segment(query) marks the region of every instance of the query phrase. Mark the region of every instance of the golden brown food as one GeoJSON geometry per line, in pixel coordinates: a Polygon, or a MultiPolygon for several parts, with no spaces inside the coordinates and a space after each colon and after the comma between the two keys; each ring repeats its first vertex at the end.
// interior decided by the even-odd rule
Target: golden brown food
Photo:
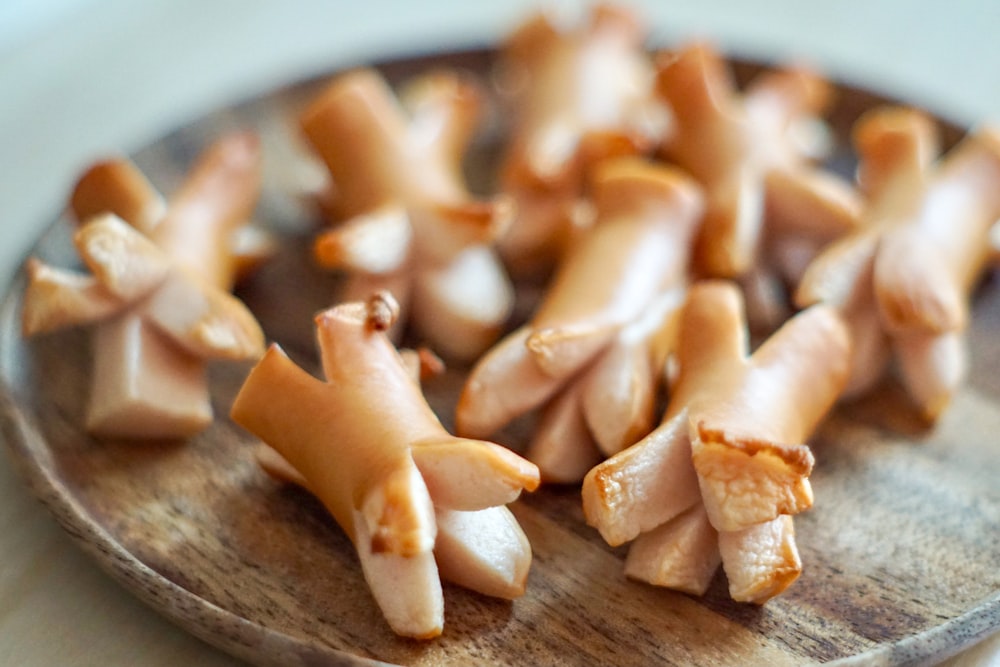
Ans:
{"type": "Polygon", "coordinates": [[[213,418],[204,367],[207,359],[252,359],[263,352],[263,334],[253,315],[229,293],[240,261],[236,232],[247,223],[255,205],[260,185],[259,148],[255,137],[241,133],[221,139],[203,154],[184,183],[167,204],[133,164],[123,159],[95,163],[78,182],[70,201],[80,225],[73,240],[89,273],[57,269],[32,258],[27,265],[28,280],[22,321],[26,336],[69,326],[97,323],[93,334],[94,368],[86,420],[88,430],[101,436],[132,438],[183,438],[204,429],[213,418]]]}
{"type": "Polygon", "coordinates": [[[856,226],[860,203],[850,185],[835,175],[810,164],[817,147],[803,138],[802,128],[816,121],[830,98],[830,87],[820,76],[800,67],[762,74],[739,96],[721,56],[706,44],[693,44],[675,52],[662,54],[658,60],[657,91],[669,104],[674,116],[674,128],[663,148],[665,156],[690,172],[706,189],[706,212],[698,242],[697,263],[707,276],[729,278],[744,276],[758,262],[765,236],[794,234],[823,242],[856,226]]]}
{"type": "Polygon", "coordinates": [[[369,587],[391,628],[399,634],[417,638],[436,637],[443,629],[443,602],[439,574],[487,594],[513,599],[523,593],[531,554],[525,536],[503,505],[514,500],[523,489],[534,490],[539,480],[535,466],[506,449],[491,443],[449,436],[425,401],[415,379],[385,333],[398,316],[398,306],[389,294],[377,293],[367,301],[339,305],[316,316],[316,325],[325,382],[306,374],[273,345],[248,377],[233,404],[231,417],[276,450],[281,459],[271,456],[266,466],[275,474],[304,485],[321,500],[354,543],[369,587]]]}
{"type": "Polygon", "coordinates": [[[795,316],[750,356],[741,298],[734,284],[705,281],[692,286],[681,319],[677,356],[679,372],[662,425],[647,437],[595,467],[585,478],[582,491],[585,517],[612,546],[637,538],[637,553],[626,563],[629,576],[691,592],[704,592],[714,570],[709,564],[721,561],[731,581],[730,593],[735,600],[762,603],[785,588],[800,572],[789,516],[811,507],[812,495],[808,480],[814,459],[804,442],[835,401],[847,377],[850,348],[846,329],[833,307],[813,307],[795,316]]]}
{"type": "Polygon", "coordinates": [[[490,244],[506,229],[514,212],[511,203],[502,196],[487,202],[474,199],[466,189],[461,171],[461,159],[475,125],[481,103],[476,87],[455,73],[433,72],[414,80],[398,100],[377,71],[364,69],[337,76],[303,114],[300,121],[306,137],[323,160],[332,178],[334,227],[317,236],[315,257],[323,267],[346,270],[348,277],[341,300],[365,299],[373,290],[388,289],[400,300],[404,315],[400,322],[410,321],[439,353],[465,360],[474,359],[497,338],[512,309],[513,289],[490,244]]]}
{"type": "Polygon", "coordinates": [[[572,27],[561,26],[545,13],[538,13],[514,31],[501,48],[500,66],[501,94],[505,94],[513,122],[500,171],[500,189],[517,201],[517,214],[510,229],[497,243],[505,263],[517,275],[529,274],[549,267],[563,255],[569,244],[591,221],[585,197],[587,180],[593,167],[605,159],[650,152],[661,140],[669,125],[669,113],[652,94],[653,68],[643,46],[644,30],[637,15],[622,7],[599,3],[591,8],[588,16],[572,27]]]}
{"type": "Polygon", "coordinates": [[[618,451],[652,423],[653,402],[666,344],[687,278],[688,251],[701,208],[700,193],[690,180],[678,171],[627,157],[602,164],[595,172],[593,191],[599,221],[574,246],[560,267],[531,321],[503,339],[473,367],[458,403],[455,426],[461,434],[484,438],[515,418],[552,400],[527,453],[543,465],[543,475],[557,481],[577,481],[587,462],[592,462],[594,445],[605,451],[618,451]],[[573,460],[557,464],[561,456],[570,456],[570,444],[561,442],[569,429],[586,439],[573,439],[579,447],[573,460]],[[556,445],[565,450],[558,456],[547,450],[556,445]],[[573,399],[558,396],[571,391],[573,399]]]}
{"type": "Polygon", "coordinates": [[[795,294],[800,306],[824,301],[842,308],[855,340],[854,370],[851,383],[852,393],[864,392],[881,376],[891,351],[898,361],[904,386],[925,417],[933,422],[946,406],[965,372],[963,332],[967,325],[970,293],[989,259],[989,237],[1000,210],[1000,136],[995,129],[982,126],[939,160],[936,130],[929,118],[915,109],[887,108],[870,111],[855,126],[854,140],[860,157],[859,181],[868,199],[864,223],[858,230],[834,242],[810,264],[795,294]]]}

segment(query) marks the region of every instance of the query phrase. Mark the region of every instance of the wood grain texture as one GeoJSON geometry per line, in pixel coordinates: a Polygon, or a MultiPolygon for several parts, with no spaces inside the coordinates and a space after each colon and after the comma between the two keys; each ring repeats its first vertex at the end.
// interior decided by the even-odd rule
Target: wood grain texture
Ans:
{"type": "MultiPolygon", "coordinates": [[[[255,440],[224,417],[248,366],[216,366],[210,376],[217,419],[210,429],[187,443],[98,442],[81,431],[90,360],[87,332],[69,331],[24,342],[17,331],[23,279],[17,282],[0,312],[3,438],[25,480],[70,534],[126,587],[188,631],[257,665],[368,665],[381,661],[409,665],[687,665],[918,664],[938,660],[1000,626],[1000,375],[1000,287],[989,282],[977,294],[971,338],[973,377],[935,430],[924,430],[892,381],[863,402],[841,408],[825,423],[814,443],[816,506],[795,522],[805,573],[787,593],[761,608],[730,602],[721,573],[702,600],[628,581],[622,575],[624,550],[610,548],[583,521],[577,489],[543,489],[513,505],[533,546],[534,562],[526,596],[510,604],[445,585],[446,623],[443,637],[423,644],[393,636],[369,595],[349,542],[315,499],[268,479],[253,462],[255,440]]],[[[137,161],[164,191],[170,191],[199,150],[223,130],[252,126],[265,132],[266,183],[258,217],[285,238],[281,254],[240,291],[259,317],[269,338],[280,342],[301,365],[316,371],[311,314],[329,304],[337,279],[312,269],[307,257],[312,211],[288,191],[281,170],[281,143],[292,137],[295,114],[318,87],[309,82],[202,119],[137,154],[137,161]]],[[[385,68],[396,81],[434,64],[460,65],[482,75],[489,70],[488,52],[405,60],[385,68]]],[[[67,220],[60,220],[40,239],[36,253],[63,266],[73,262],[67,220]]],[[[843,87],[833,123],[842,139],[850,121],[879,98],[843,87]]],[[[435,407],[448,422],[463,369],[455,369],[427,386],[435,407]]],[[[477,189],[488,188],[495,122],[469,162],[477,189]]],[[[848,168],[846,152],[835,158],[848,168]]]]}

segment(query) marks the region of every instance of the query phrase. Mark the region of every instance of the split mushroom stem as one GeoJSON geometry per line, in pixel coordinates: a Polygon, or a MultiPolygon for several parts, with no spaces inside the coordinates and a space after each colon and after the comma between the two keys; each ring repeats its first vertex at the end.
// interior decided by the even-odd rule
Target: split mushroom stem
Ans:
{"type": "Polygon", "coordinates": [[[27,280],[22,317],[22,332],[25,337],[46,333],[79,324],[105,319],[123,310],[128,305],[113,294],[93,276],[50,266],[33,257],[24,264],[27,280]]]}
{"type": "Polygon", "coordinates": [[[560,30],[543,13],[536,16],[514,33],[503,50],[502,63],[510,79],[521,85],[515,97],[513,135],[500,172],[506,187],[522,187],[552,191],[568,188],[579,190],[587,168],[610,152],[614,154],[636,154],[655,142],[664,128],[658,125],[651,93],[652,69],[642,47],[643,34],[635,15],[623,8],[599,5],[592,10],[589,19],[575,29],[560,30]]]}
{"type": "MultiPolygon", "coordinates": [[[[491,242],[503,229],[512,213],[503,201],[481,203],[472,199],[462,183],[459,147],[464,148],[469,136],[468,126],[479,116],[478,92],[455,75],[435,72],[412,84],[415,116],[409,117],[382,77],[373,70],[362,69],[337,77],[301,117],[303,131],[328,168],[335,187],[338,217],[347,220],[395,205],[402,206],[414,228],[412,240],[419,252],[443,262],[469,244],[491,242]]],[[[337,229],[320,238],[325,244],[337,241],[337,229]]]]}
{"type": "Polygon", "coordinates": [[[225,137],[214,143],[198,160],[179,190],[171,197],[165,217],[152,230],[150,237],[175,263],[198,276],[210,285],[227,290],[231,289],[235,276],[234,238],[236,230],[250,220],[261,187],[260,145],[256,136],[247,132],[225,137]]]}
{"type": "Polygon", "coordinates": [[[685,411],[663,423],[646,437],[591,469],[584,479],[581,491],[584,515],[588,524],[596,528],[609,545],[618,546],[654,529],[696,504],[700,503],[698,480],[691,462],[691,445],[685,411]]]}
{"type": "MultiPolygon", "coordinates": [[[[651,429],[654,419],[655,401],[667,355],[675,345],[677,315],[683,303],[683,288],[664,292],[635,320],[622,328],[593,362],[572,379],[543,408],[525,457],[537,464],[544,479],[556,483],[579,483],[594,465],[640,439],[651,429]]],[[[534,389],[555,386],[550,383],[530,386],[534,389]]]]}
{"type": "Polygon", "coordinates": [[[675,517],[653,529],[637,536],[629,548],[625,563],[625,574],[630,578],[696,595],[704,595],[721,562],[719,547],[719,535],[709,521],[702,504],[696,503],[675,517]]]}
{"type": "MultiPolygon", "coordinates": [[[[143,235],[112,214],[103,214],[92,218],[78,230],[74,237],[78,253],[90,271],[90,276],[103,290],[105,299],[109,296],[118,301],[118,311],[128,308],[193,355],[203,358],[223,358],[238,360],[259,356],[263,349],[263,335],[253,316],[241,302],[227,292],[204,283],[198,276],[174,263],[170,257],[143,235]]],[[[81,284],[63,282],[58,288],[65,295],[81,284]]],[[[34,297],[41,285],[33,283],[29,288],[29,299],[34,297]]],[[[78,296],[92,296],[93,291],[86,287],[78,296]]],[[[45,289],[55,289],[58,283],[48,280],[45,289]]],[[[36,281],[39,277],[36,263],[32,272],[36,281]]],[[[25,311],[28,315],[35,307],[29,304],[25,311]]],[[[81,319],[74,324],[81,324],[90,320],[81,319]]]]}
{"type": "Polygon", "coordinates": [[[412,315],[422,334],[435,343],[435,349],[447,357],[463,360],[473,360],[500,336],[514,300],[514,289],[492,249],[483,245],[472,245],[457,255],[445,266],[424,268],[414,272],[412,288],[413,294],[412,315]]]}
{"type": "MultiPolygon", "coordinates": [[[[604,457],[612,455],[648,433],[654,420],[654,404],[667,354],[674,346],[676,316],[683,302],[683,289],[677,289],[665,293],[656,299],[641,316],[621,329],[598,358],[576,376],[544,406],[525,456],[538,465],[544,480],[557,483],[577,483],[604,457]]],[[[550,383],[531,387],[550,387],[550,383]]]]}
{"type": "Polygon", "coordinates": [[[399,300],[409,322],[443,355],[466,360],[474,358],[498,337],[513,305],[513,288],[490,244],[506,229],[514,213],[510,200],[502,195],[488,202],[470,196],[462,179],[461,159],[479,115],[481,95],[477,88],[454,72],[436,71],[411,82],[398,101],[386,81],[374,69],[361,69],[336,77],[302,115],[301,124],[304,134],[325,163],[333,181],[335,226],[319,234],[314,245],[315,258],[323,267],[347,271],[346,298],[364,298],[371,289],[390,289],[399,300]]]}
{"type": "Polygon", "coordinates": [[[803,442],[829,410],[842,387],[846,376],[846,358],[850,348],[849,337],[840,316],[830,307],[810,308],[795,316],[750,354],[741,298],[735,287],[727,283],[706,282],[694,286],[682,316],[679,352],[680,377],[675,386],[668,415],[672,415],[681,406],[691,406],[692,420],[753,434],[757,438],[794,444],[803,442]]]}
{"type": "Polygon", "coordinates": [[[1000,216],[1000,131],[983,128],[967,137],[947,155],[927,179],[911,224],[887,230],[882,239],[875,261],[874,282],[881,312],[889,331],[937,333],[966,328],[967,322],[969,293],[987,261],[989,252],[988,240],[991,227],[1000,216]]]}
{"type": "Polygon", "coordinates": [[[932,422],[940,414],[964,375],[965,363],[961,335],[967,324],[970,292],[988,259],[990,232],[1000,214],[1000,135],[995,128],[980,127],[939,159],[937,130],[926,115],[914,109],[889,107],[869,111],[856,124],[853,138],[860,156],[859,181],[869,199],[864,226],[829,245],[808,265],[794,298],[802,306],[823,301],[841,307],[855,337],[855,348],[850,395],[875,383],[890,349],[897,358],[903,385],[924,416],[932,422]]]}
{"type": "MultiPolygon", "coordinates": [[[[149,326],[138,313],[129,312],[98,326],[94,336],[95,375],[88,412],[88,428],[95,432],[127,436],[148,434],[153,437],[184,437],[201,430],[210,422],[212,414],[204,363],[167,340],[157,332],[148,330],[149,326]]],[[[236,134],[216,142],[197,162],[190,176],[169,205],[166,214],[150,231],[151,238],[176,262],[214,287],[228,289],[232,282],[235,265],[231,254],[232,230],[248,220],[260,187],[259,144],[253,135],[236,134]]],[[[110,197],[134,187],[129,181],[110,180],[106,184],[110,197]]]]}
{"type": "MultiPolygon", "coordinates": [[[[387,506],[384,517],[370,517],[375,522],[384,521],[385,539],[377,549],[410,555],[433,546],[433,526],[419,516],[423,508],[403,495],[395,497],[390,496],[395,481],[406,479],[411,468],[415,469],[404,424],[395,418],[401,412],[411,417],[415,406],[404,404],[398,407],[382,401],[383,413],[379,413],[379,404],[371,405],[370,396],[316,380],[296,366],[274,343],[266,354],[252,371],[232,407],[232,418],[275,448],[307,481],[309,489],[321,499],[352,540],[356,540],[355,513],[370,502],[395,503],[387,506]],[[330,441],[347,443],[341,450],[329,446],[330,441]],[[380,436],[379,446],[371,446],[371,435],[380,436]],[[389,411],[394,415],[387,422],[389,411]]],[[[402,387],[388,382],[384,388],[390,395],[402,387]]],[[[422,433],[417,427],[417,439],[429,437],[427,432],[422,433]]]]}
{"type": "Polygon", "coordinates": [[[698,189],[679,171],[626,158],[603,164],[595,173],[594,193],[599,219],[566,258],[531,322],[501,341],[472,370],[457,406],[456,423],[460,433],[485,437],[515,417],[543,403],[606,347],[621,328],[638,317],[662,291],[683,283],[687,264],[687,248],[701,209],[698,189]]]}
{"type": "Polygon", "coordinates": [[[663,147],[667,156],[689,172],[704,186],[706,193],[706,209],[697,243],[696,262],[712,276],[735,277],[749,269],[758,250],[764,207],[761,167],[748,161],[752,145],[747,122],[739,116],[741,110],[731,99],[733,86],[721,57],[705,45],[695,45],[678,53],[661,55],[658,61],[657,91],[670,106],[675,119],[675,130],[663,147]]]}
{"type": "MultiPolygon", "coordinates": [[[[326,382],[315,379],[296,366],[274,345],[249,375],[232,406],[232,418],[276,449],[324,504],[356,545],[367,581],[390,626],[399,634],[421,638],[440,634],[443,621],[441,589],[432,553],[439,535],[434,510],[484,511],[514,500],[523,488],[534,489],[538,484],[538,468],[509,451],[491,443],[461,439],[448,434],[432,412],[403,361],[384,333],[399,313],[392,297],[378,293],[367,302],[343,304],[316,317],[317,333],[326,382]]],[[[464,566],[482,556],[488,560],[491,554],[463,541],[473,538],[469,525],[494,526],[497,552],[492,554],[496,565],[508,570],[507,596],[523,585],[529,551],[503,511],[475,518],[448,515],[453,529],[446,538],[445,558],[457,564],[459,580],[464,566]]]]}
{"type": "Polygon", "coordinates": [[[26,262],[27,284],[22,318],[23,332],[27,336],[76,325],[92,323],[122,312],[134,301],[144,297],[164,282],[169,271],[169,262],[147,238],[130,228],[113,213],[97,214],[74,234],[74,241],[78,254],[88,269],[88,274],[51,267],[33,257],[26,262]]]}
{"type": "Polygon", "coordinates": [[[830,408],[846,381],[850,349],[846,327],[832,307],[813,307],[792,318],[750,356],[740,292],[733,284],[705,281],[691,287],[681,318],[677,358],[679,372],[662,425],[647,437],[595,467],[585,478],[582,491],[585,517],[612,545],[639,538],[637,552],[628,568],[631,576],[690,590],[703,590],[707,583],[705,570],[696,559],[711,561],[719,557],[707,531],[689,508],[703,504],[705,517],[719,534],[722,564],[735,582],[730,589],[734,599],[762,602],[792,582],[801,566],[784,517],[807,509],[813,501],[808,479],[814,459],[803,442],[830,408]],[[767,557],[758,563],[748,560],[755,539],[767,557]],[[760,527],[776,522],[773,541],[760,538],[760,527]],[[687,546],[671,550],[666,540],[683,537],[687,546]]]}
{"type": "Polygon", "coordinates": [[[137,439],[170,439],[187,438],[207,428],[212,422],[213,414],[204,361],[188,353],[145,322],[140,314],[126,312],[98,324],[92,331],[93,370],[86,416],[86,429],[93,434],[101,437],[137,439]]]}
{"type": "Polygon", "coordinates": [[[264,337],[251,313],[227,292],[233,280],[236,263],[234,248],[236,228],[246,222],[255,202],[260,182],[258,141],[250,134],[234,134],[219,140],[203,154],[168,207],[132,162],[122,159],[97,163],[79,180],[70,201],[81,226],[73,239],[90,275],[53,269],[35,261],[29,263],[24,323],[26,333],[97,322],[93,338],[94,372],[86,425],[92,433],[114,437],[159,438],[186,437],[204,428],[213,418],[203,364],[207,358],[243,359],[261,354],[264,337]]]}
{"type": "Polygon", "coordinates": [[[940,137],[932,120],[925,114],[913,109],[897,107],[883,107],[866,113],[856,122],[852,132],[852,141],[859,155],[858,181],[870,200],[868,216],[878,221],[898,207],[909,206],[913,188],[918,188],[923,184],[926,173],[940,152],[940,137]]]}
{"type": "Polygon", "coordinates": [[[863,394],[873,387],[883,375],[891,354],[891,350],[872,287],[874,255],[878,242],[878,234],[873,230],[865,228],[835,241],[825,248],[807,267],[794,294],[794,302],[803,307],[818,303],[827,303],[838,308],[846,321],[852,343],[852,357],[849,378],[842,395],[844,399],[853,398],[863,394]]]}
{"type": "Polygon", "coordinates": [[[412,159],[407,118],[385,81],[374,70],[362,69],[338,77],[305,112],[301,120],[305,135],[326,165],[334,182],[338,210],[343,218],[379,208],[390,197],[459,201],[464,197],[462,191],[451,178],[451,168],[443,172],[439,168],[442,155],[435,152],[435,145],[426,142],[422,148],[427,151],[428,167],[418,170],[411,170],[412,159]]]}
{"type": "Polygon", "coordinates": [[[807,509],[813,501],[808,481],[814,458],[803,443],[836,400],[847,378],[850,343],[845,325],[832,306],[811,307],[791,319],[749,356],[741,300],[734,286],[722,283],[703,283],[694,287],[682,317],[679,354],[680,373],[667,415],[687,406],[692,440],[692,457],[709,516],[716,529],[730,531],[807,509]]]}
{"type": "Polygon", "coordinates": [[[747,272],[757,263],[764,238],[791,231],[826,241],[847,229],[856,228],[861,205],[851,186],[831,173],[815,169],[810,161],[817,157],[819,141],[801,141],[803,127],[818,123],[817,115],[828,102],[830,85],[807,69],[795,68],[759,75],[740,97],[722,57],[706,44],[694,44],[675,53],[665,53],[659,58],[656,91],[672,106],[677,128],[663,146],[665,155],[690,172],[706,189],[706,212],[698,242],[697,262],[710,277],[738,278],[747,272]]]}
{"type": "MultiPolygon", "coordinates": [[[[436,536],[433,554],[441,578],[486,595],[507,599],[514,599],[523,595],[530,563],[530,546],[516,519],[507,507],[499,505],[477,510],[458,510],[441,507],[435,507],[436,536]]],[[[274,449],[266,446],[256,453],[258,462],[265,471],[277,480],[297,485],[314,494],[307,479],[274,449]]]]}
{"type": "Polygon", "coordinates": [[[761,604],[784,591],[798,578],[802,571],[802,563],[795,541],[794,523],[791,516],[781,515],[772,520],[731,532],[720,532],[718,545],[722,562],[728,579],[730,596],[737,601],[761,604]]]}
{"type": "Polygon", "coordinates": [[[619,327],[639,314],[665,284],[680,284],[687,271],[687,248],[702,209],[699,189],[683,173],[673,168],[653,165],[636,159],[624,158],[603,164],[594,175],[593,197],[599,218],[593,229],[566,259],[532,321],[534,329],[619,327]]]}
{"type": "Polygon", "coordinates": [[[653,69],[643,48],[643,32],[635,14],[625,8],[599,3],[576,26],[560,26],[542,12],[515,31],[501,50],[502,92],[510,93],[508,107],[513,118],[511,136],[500,167],[501,190],[515,198],[517,212],[509,230],[497,243],[506,266],[516,275],[540,275],[558,263],[580,232],[593,221],[586,213],[587,180],[595,166],[604,160],[649,152],[669,129],[669,113],[652,94],[653,69]]]}
{"type": "Polygon", "coordinates": [[[640,317],[622,328],[597,360],[586,371],[580,382],[584,387],[580,398],[582,414],[598,448],[605,457],[613,455],[637,441],[653,428],[655,405],[668,356],[675,349],[679,316],[684,301],[685,289],[677,288],[664,293],[653,302],[640,317]]]}
{"type": "Polygon", "coordinates": [[[681,160],[681,164],[703,183],[709,183],[725,174],[733,163],[733,157],[749,148],[743,121],[735,121],[733,116],[737,113],[733,99],[734,85],[722,57],[706,44],[694,44],[675,52],[664,52],[657,57],[656,90],[670,105],[677,127],[663,147],[668,154],[681,160]],[[714,138],[711,142],[702,141],[708,137],[714,138]]]}

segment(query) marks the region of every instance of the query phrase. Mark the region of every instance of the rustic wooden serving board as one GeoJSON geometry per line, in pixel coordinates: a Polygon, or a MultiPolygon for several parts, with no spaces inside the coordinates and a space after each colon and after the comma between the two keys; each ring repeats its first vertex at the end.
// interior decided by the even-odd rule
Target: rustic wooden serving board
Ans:
{"type": "MultiPolygon", "coordinates": [[[[840,408],[814,439],[816,506],[795,522],[805,571],[790,591],[761,608],[730,602],[721,573],[702,600],[627,581],[622,574],[624,550],[609,548],[583,521],[577,488],[544,489],[518,502],[513,508],[533,544],[534,562],[526,597],[509,604],[446,585],[445,635],[424,644],[393,636],[370,597],[349,543],[321,506],[305,493],[266,478],[252,460],[256,442],[224,416],[248,368],[228,365],[212,372],[217,420],[209,430],[187,443],[98,442],[81,431],[90,362],[87,334],[73,331],[24,342],[18,328],[23,281],[17,281],[0,312],[3,438],[26,481],[62,524],[117,580],[186,630],[258,665],[367,665],[379,661],[411,665],[798,665],[813,663],[897,665],[935,662],[1000,626],[1000,345],[1000,285],[987,283],[977,296],[972,330],[972,377],[936,429],[923,429],[892,382],[861,403],[840,408]]],[[[224,130],[253,126],[265,134],[266,188],[257,216],[286,238],[281,254],[240,293],[258,314],[269,337],[281,343],[300,363],[315,369],[310,315],[330,302],[336,279],[310,268],[306,244],[313,224],[308,208],[288,192],[294,177],[287,160],[296,112],[317,89],[315,81],[287,89],[198,121],[140,152],[135,158],[159,187],[169,192],[200,148],[224,130]]],[[[488,80],[490,53],[475,52],[406,60],[384,66],[393,81],[440,63],[464,67],[488,80]]],[[[73,263],[67,220],[59,220],[39,241],[35,253],[63,266],[73,263]]],[[[881,99],[845,86],[832,122],[841,140],[852,118],[881,99]]],[[[462,368],[427,386],[436,407],[447,422],[462,368]]],[[[489,131],[469,164],[481,187],[490,168],[489,131]]]]}

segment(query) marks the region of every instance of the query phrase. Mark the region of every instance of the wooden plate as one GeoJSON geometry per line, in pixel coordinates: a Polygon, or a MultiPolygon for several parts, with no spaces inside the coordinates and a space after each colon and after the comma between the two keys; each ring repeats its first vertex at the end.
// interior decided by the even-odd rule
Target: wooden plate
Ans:
{"type": "MultiPolygon", "coordinates": [[[[213,370],[212,383],[217,420],[208,431],[186,443],[98,442],[80,429],[90,375],[87,333],[71,331],[24,342],[17,331],[24,277],[17,281],[0,312],[3,436],[27,483],[85,550],[131,591],[191,633],[258,665],[367,665],[379,660],[410,665],[674,665],[800,665],[811,661],[895,665],[939,660],[1000,626],[1000,356],[1000,288],[987,283],[976,297],[970,380],[936,429],[923,431],[891,382],[864,402],[838,409],[814,440],[816,507],[796,520],[805,573],[787,593],[762,608],[730,602],[721,574],[702,600],[627,581],[623,575],[623,549],[611,549],[583,522],[577,489],[544,489],[514,506],[536,555],[526,597],[509,604],[446,585],[446,625],[443,637],[425,644],[396,638],[388,629],[367,590],[350,544],[318,503],[304,493],[269,480],[251,460],[255,441],[224,417],[248,367],[227,365],[213,370]]],[[[289,193],[288,149],[296,113],[320,85],[311,81],[211,115],[137,153],[136,161],[168,193],[198,151],[223,130],[252,126],[265,135],[266,187],[257,216],[286,238],[282,253],[241,292],[269,333],[307,367],[315,368],[310,315],[330,302],[335,280],[310,268],[306,247],[312,223],[307,209],[289,193]]],[[[486,78],[492,55],[483,51],[403,60],[383,67],[394,82],[432,65],[461,66],[486,78]]],[[[34,253],[63,266],[73,264],[68,222],[61,219],[42,236],[34,253]]],[[[884,100],[844,86],[832,122],[841,141],[858,112],[884,100]]],[[[461,368],[428,386],[435,405],[447,419],[461,374],[461,368]]],[[[475,150],[469,165],[480,188],[489,174],[494,127],[475,150]]],[[[834,162],[850,169],[850,159],[843,149],[834,162]]]]}

